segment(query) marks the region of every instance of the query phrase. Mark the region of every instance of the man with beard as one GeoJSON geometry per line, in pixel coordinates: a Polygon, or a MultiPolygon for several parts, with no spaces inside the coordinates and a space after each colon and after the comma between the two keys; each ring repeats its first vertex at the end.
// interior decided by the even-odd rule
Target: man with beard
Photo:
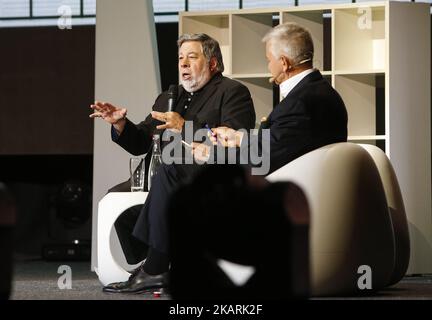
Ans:
{"type": "MultiPolygon", "coordinates": [[[[193,125],[193,132],[208,126],[225,126],[235,129],[252,129],[255,124],[255,113],[252,100],[248,89],[238,82],[222,76],[224,69],[221,51],[218,42],[205,34],[185,34],[178,39],[178,65],[181,85],[174,111],[166,112],[169,96],[167,92],[162,93],[156,100],[151,113],[144,121],[136,125],[126,118],[127,110],[107,103],[97,102],[90,107],[95,111],[90,118],[99,117],[112,125],[112,140],[133,155],[147,154],[149,160],[153,134],[169,129],[183,134],[185,130],[185,121],[190,121],[193,125]]],[[[170,196],[175,188],[193,177],[199,169],[198,165],[178,164],[180,165],[161,165],[152,183],[151,189],[143,206],[130,208],[116,224],[116,230],[127,260],[130,264],[147,258],[140,267],[133,271],[128,281],[111,284],[103,288],[105,292],[140,292],[153,288],[166,286],[166,273],[169,268],[169,244],[166,216],[166,207],[170,196]]]]}

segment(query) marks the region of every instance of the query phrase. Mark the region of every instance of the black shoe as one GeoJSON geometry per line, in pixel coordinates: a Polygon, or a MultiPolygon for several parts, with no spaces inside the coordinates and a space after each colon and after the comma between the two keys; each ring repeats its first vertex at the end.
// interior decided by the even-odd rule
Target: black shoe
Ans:
{"type": "MultiPolygon", "coordinates": [[[[129,276],[128,281],[124,281],[126,282],[131,281],[133,277],[134,277],[139,273],[141,268],[142,268],[144,262],[141,264],[136,268],[129,272],[132,274],[129,276]]],[[[115,282],[107,285],[103,288],[103,291],[115,289],[115,288],[124,283],[125,282],[115,282]]]]}
{"type": "Polygon", "coordinates": [[[121,282],[112,283],[108,285],[103,288],[103,292],[116,293],[139,293],[147,291],[151,289],[155,289],[160,288],[167,287],[168,283],[167,278],[167,273],[162,274],[158,275],[149,275],[140,267],[134,271],[127,281],[121,282]]]}

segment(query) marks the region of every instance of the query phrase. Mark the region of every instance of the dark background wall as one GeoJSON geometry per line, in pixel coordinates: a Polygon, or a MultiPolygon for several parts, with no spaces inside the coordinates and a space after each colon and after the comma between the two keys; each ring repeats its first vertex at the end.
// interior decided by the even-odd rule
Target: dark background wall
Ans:
{"type": "Polygon", "coordinates": [[[1,71],[0,84],[1,92],[0,103],[6,110],[5,116],[0,118],[0,154],[6,155],[55,154],[91,154],[93,147],[93,123],[86,118],[88,112],[87,105],[94,95],[94,76],[95,32],[94,26],[84,26],[65,31],[52,27],[16,28],[6,28],[0,29],[0,40],[8,45],[1,52],[1,59],[4,64],[1,71]]]}
{"type": "MultiPolygon", "coordinates": [[[[0,155],[26,155],[93,154],[93,121],[88,120],[89,104],[93,101],[94,89],[95,26],[77,26],[70,30],[61,30],[56,27],[0,28],[0,38],[2,45],[0,56],[2,63],[0,78],[0,104],[3,110],[0,120],[0,155]]],[[[177,24],[158,24],[157,28],[159,53],[161,62],[162,88],[166,89],[170,83],[177,83],[177,61],[176,54],[177,24]]]]}
{"type": "Polygon", "coordinates": [[[156,26],[157,39],[159,56],[162,87],[162,90],[168,90],[170,84],[178,84],[178,52],[177,48],[178,28],[178,23],[157,23],[156,26]]]}
{"type": "MultiPolygon", "coordinates": [[[[91,211],[91,192],[93,157],[93,121],[88,118],[90,111],[89,106],[94,99],[95,39],[95,26],[75,26],[70,30],[60,30],[56,27],[0,28],[0,106],[1,110],[0,123],[0,181],[7,183],[18,201],[18,216],[16,232],[16,248],[18,252],[38,256],[44,244],[62,242],[77,239],[83,240],[90,239],[91,211]],[[77,215],[82,221],[81,225],[68,223],[58,203],[66,199],[68,190],[77,194],[81,206],[77,215]],[[77,192],[79,186],[83,192],[77,192]]],[[[164,91],[171,85],[178,82],[176,41],[178,34],[178,23],[156,24],[162,85],[164,91]]]]}

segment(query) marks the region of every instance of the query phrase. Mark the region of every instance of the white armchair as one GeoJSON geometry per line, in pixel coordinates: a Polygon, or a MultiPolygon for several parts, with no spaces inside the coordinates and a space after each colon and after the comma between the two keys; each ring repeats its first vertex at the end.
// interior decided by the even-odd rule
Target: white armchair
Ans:
{"type": "Polygon", "coordinates": [[[114,282],[126,281],[129,277],[130,271],[136,268],[139,264],[135,265],[129,265],[126,260],[118,239],[114,224],[118,217],[127,209],[133,206],[145,203],[148,192],[110,192],[99,203],[98,209],[97,244],[97,263],[95,270],[102,284],[105,285],[114,282]]]}
{"type": "Polygon", "coordinates": [[[358,281],[361,275],[358,271],[360,266],[365,265],[370,266],[372,273],[372,289],[377,290],[401,280],[406,271],[409,258],[409,238],[402,198],[395,174],[387,157],[379,148],[366,145],[362,146],[350,143],[336,143],[310,152],[284,166],[267,177],[268,181],[291,181],[297,183],[304,191],[308,199],[311,211],[310,244],[311,295],[318,296],[355,294],[359,292],[358,281]]]}

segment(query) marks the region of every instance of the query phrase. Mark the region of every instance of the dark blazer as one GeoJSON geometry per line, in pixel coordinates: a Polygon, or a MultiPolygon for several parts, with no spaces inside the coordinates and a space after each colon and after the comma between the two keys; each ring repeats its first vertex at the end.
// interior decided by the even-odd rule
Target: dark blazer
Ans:
{"type": "MultiPolygon", "coordinates": [[[[184,109],[184,105],[187,98],[187,92],[179,85],[178,98],[174,110],[182,115],[185,120],[193,121],[193,132],[195,135],[196,130],[204,128],[206,124],[211,127],[226,126],[236,129],[242,128],[247,129],[254,128],[256,117],[252,99],[248,88],[237,81],[225,77],[219,73],[214,75],[210,81],[201,89],[195,93],[192,101],[185,113],[184,109]]],[[[157,130],[156,126],[163,123],[148,115],[146,119],[139,124],[135,124],[126,118],[126,124],[122,133],[119,137],[112,127],[112,140],[133,155],[139,155],[147,153],[145,160],[145,169],[147,174],[151,156],[152,136],[156,133],[161,133],[161,130],[157,130]]],[[[155,111],[166,112],[168,104],[168,92],[166,91],[157,97],[152,109],[155,111]]],[[[196,165],[179,165],[178,168],[178,173],[181,178],[192,177],[198,168],[196,165]]],[[[130,182],[128,180],[110,189],[109,192],[130,191],[130,182]]],[[[145,179],[145,189],[147,190],[147,179],[145,179]]],[[[184,129],[182,133],[184,136],[184,129]]]]}
{"type": "MultiPolygon", "coordinates": [[[[197,95],[184,115],[184,119],[193,121],[195,131],[202,128],[207,124],[211,127],[220,126],[226,126],[236,129],[244,128],[249,129],[255,127],[255,111],[249,90],[245,86],[238,82],[225,77],[219,73],[213,76],[211,80],[200,90],[196,93],[197,95]]],[[[124,130],[120,136],[113,135],[112,139],[123,148],[130,153],[134,155],[140,155],[148,152],[152,141],[152,136],[156,131],[156,126],[162,123],[154,119],[149,115],[144,121],[136,125],[128,119],[124,130]]],[[[153,106],[153,111],[166,112],[168,103],[168,96],[167,92],[163,92],[156,100],[153,106]]],[[[179,92],[175,111],[181,113],[186,94],[182,86],[179,86],[179,92]]]]}
{"type": "Polygon", "coordinates": [[[268,117],[266,122],[261,125],[260,130],[268,128],[270,131],[270,173],[278,169],[298,157],[310,151],[325,145],[334,143],[347,141],[347,112],[343,101],[340,96],[327,81],[322,76],[320,72],[317,70],[308,75],[299,82],[292,90],[273,110],[268,117]]]}

